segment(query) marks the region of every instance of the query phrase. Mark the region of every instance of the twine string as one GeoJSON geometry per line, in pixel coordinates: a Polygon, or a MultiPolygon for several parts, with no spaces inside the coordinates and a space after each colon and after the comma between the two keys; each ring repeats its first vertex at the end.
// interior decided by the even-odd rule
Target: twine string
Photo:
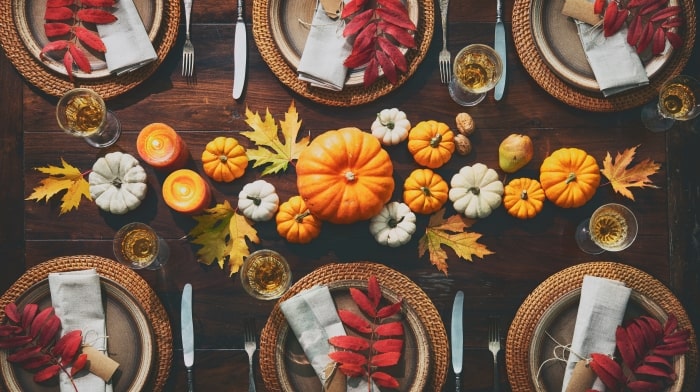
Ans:
{"type": "Polygon", "coordinates": [[[545,331],[545,333],[556,345],[552,351],[552,357],[547,359],[542,362],[538,368],[537,373],[535,379],[536,389],[540,391],[541,387],[539,381],[541,372],[546,364],[552,361],[556,361],[566,363],[568,362],[569,356],[572,354],[579,358],[579,360],[583,360],[590,361],[590,359],[583,356],[576,352],[571,349],[571,344],[563,344],[557,341],[549,332],[545,331]],[[565,355],[568,353],[569,355],[565,355]]]}

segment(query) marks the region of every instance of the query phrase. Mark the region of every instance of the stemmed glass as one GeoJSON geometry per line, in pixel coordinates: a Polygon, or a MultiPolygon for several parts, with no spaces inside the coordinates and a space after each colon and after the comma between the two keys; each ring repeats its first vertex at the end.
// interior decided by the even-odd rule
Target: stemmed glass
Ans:
{"type": "Polygon", "coordinates": [[[82,138],[92,146],[100,148],[110,146],[119,138],[121,131],[121,124],[114,114],[108,110],[104,101],[100,95],[91,89],[83,88],[75,88],[67,92],[60,98],[56,108],[56,115],[59,126],[67,133],[82,138]]]}
{"type": "Polygon", "coordinates": [[[448,87],[452,99],[457,103],[463,106],[475,106],[483,100],[489,90],[493,89],[500,79],[503,71],[503,64],[497,52],[491,47],[481,44],[473,44],[465,47],[459,51],[455,58],[453,65],[453,75],[448,87]]]}
{"type": "Polygon", "coordinates": [[[169,257],[169,248],[166,242],[149,226],[140,222],[132,222],[121,227],[117,232],[113,241],[113,250],[116,257],[120,262],[133,269],[144,269],[157,270],[164,266],[169,257]]]}
{"type": "Polygon", "coordinates": [[[580,249],[589,254],[599,254],[605,251],[610,251],[614,252],[623,250],[630,246],[636,238],[638,230],[637,220],[633,212],[623,205],[614,203],[610,203],[601,206],[593,212],[590,218],[583,221],[577,228],[575,238],[580,249]]]}
{"type": "Polygon", "coordinates": [[[646,128],[654,132],[666,131],[672,127],[676,120],[683,121],[690,120],[696,117],[700,114],[700,82],[695,78],[685,75],[679,75],[669,80],[662,85],[659,94],[658,101],[644,106],[641,113],[641,118],[646,128]]]}

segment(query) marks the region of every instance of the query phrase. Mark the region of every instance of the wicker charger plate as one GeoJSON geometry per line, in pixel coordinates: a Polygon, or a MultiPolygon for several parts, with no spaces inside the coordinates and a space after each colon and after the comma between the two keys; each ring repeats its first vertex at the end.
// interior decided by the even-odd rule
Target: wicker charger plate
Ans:
{"type": "MultiPolygon", "coordinates": [[[[678,318],[679,327],[688,329],[691,333],[690,339],[690,350],[685,356],[685,364],[677,364],[677,369],[684,370],[683,391],[695,391],[695,381],[698,363],[698,354],[696,337],[692,325],[684,308],[670,290],[659,281],[646,273],[631,266],[610,262],[592,262],[573,266],[554,274],[541,283],[525,300],[517,312],[508,332],[506,343],[506,365],[508,378],[514,392],[529,392],[537,390],[533,382],[531,358],[534,338],[544,318],[550,318],[549,323],[555,323],[548,315],[551,308],[555,306],[566,307],[565,303],[576,289],[580,289],[584,275],[590,275],[622,281],[636,293],[632,298],[632,302],[637,308],[641,308],[652,314],[661,313],[673,313],[678,318]],[[654,310],[656,306],[661,309],[654,310]]],[[[569,342],[559,342],[565,344],[569,342]]]]}
{"type": "Polygon", "coordinates": [[[658,90],[663,82],[681,72],[685,66],[691,54],[695,43],[696,27],[696,18],[693,0],[679,0],[686,22],[681,34],[683,38],[683,47],[674,51],[662,69],[655,73],[651,79],[649,85],[637,88],[606,98],[599,92],[589,91],[572,85],[561,78],[550,68],[538,49],[531,23],[533,0],[516,0],[513,9],[512,28],[516,50],[526,70],[541,87],[555,98],[571,106],[588,111],[603,112],[621,111],[641,105],[657,96],[658,90]]]}
{"type": "Polygon", "coordinates": [[[446,378],[449,357],[447,335],[439,314],[431,301],[423,291],[412,281],[404,275],[390,268],[380,264],[362,262],[344,264],[328,264],[303,277],[291,287],[289,291],[280,298],[261,333],[260,342],[260,363],[262,376],[268,391],[289,391],[280,381],[277,351],[279,335],[283,329],[287,330],[287,323],[279,307],[279,303],[304,290],[319,284],[329,284],[347,281],[365,281],[372,275],[376,276],[381,286],[385,289],[403,298],[406,305],[413,309],[428,336],[430,370],[422,390],[431,391],[441,390],[446,378]]]}
{"type": "Polygon", "coordinates": [[[152,362],[151,374],[144,390],[157,392],[163,390],[169,374],[172,360],[172,333],[167,315],[161,303],[146,281],[130,269],[114,261],[101,257],[89,255],[80,255],[55,258],[31,268],[20,277],[0,298],[0,320],[4,319],[4,309],[7,304],[15,301],[26,293],[30,289],[48,278],[48,274],[54,272],[62,272],[94,268],[100,276],[119,285],[119,289],[129,293],[138,306],[143,310],[147,322],[151,329],[154,342],[155,356],[152,362]]]}
{"type": "MultiPolygon", "coordinates": [[[[67,75],[52,60],[48,64],[39,60],[36,55],[37,45],[37,26],[29,26],[26,19],[15,19],[27,14],[18,11],[20,6],[26,2],[30,5],[36,3],[25,0],[0,0],[0,42],[7,56],[18,71],[26,80],[48,94],[55,96],[59,96],[77,85],[90,88],[98,92],[103,98],[108,99],[123,93],[137,86],[151,75],[164,60],[176,41],[180,15],[180,2],[171,0],[155,1],[153,7],[153,13],[162,10],[162,15],[152,15],[149,25],[160,27],[148,33],[153,43],[157,56],[156,60],[134,71],[117,76],[110,75],[98,70],[96,74],[105,76],[94,78],[76,78],[75,83],[70,81],[67,75]]],[[[33,12],[34,6],[26,12],[33,12]]],[[[34,21],[41,25],[42,21],[34,21]]]]}
{"type": "Polygon", "coordinates": [[[428,51],[434,30],[434,5],[432,0],[418,0],[418,17],[417,30],[415,34],[417,49],[407,51],[408,72],[399,75],[396,85],[392,85],[384,78],[379,79],[369,87],[365,87],[361,84],[350,86],[346,85],[342,91],[334,91],[310,86],[309,83],[299,80],[297,75],[296,66],[287,60],[290,56],[287,43],[278,43],[275,38],[279,36],[278,20],[271,22],[270,11],[271,7],[279,2],[275,0],[253,0],[253,35],[261,56],[282,83],[297,93],[316,102],[333,106],[354,106],[370,102],[392,91],[402,85],[416,70],[428,51]]]}

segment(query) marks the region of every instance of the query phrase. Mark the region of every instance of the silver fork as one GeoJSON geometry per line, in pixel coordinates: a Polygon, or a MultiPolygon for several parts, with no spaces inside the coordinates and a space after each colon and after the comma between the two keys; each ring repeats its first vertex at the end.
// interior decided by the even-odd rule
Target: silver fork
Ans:
{"type": "Polygon", "coordinates": [[[255,331],[254,324],[254,320],[246,320],[244,328],[244,348],[248,355],[249,359],[249,392],[255,392],[256,390],[255,381],[253,373],[253,355],[257,348],[255,331]]]}
{"type": "Polygon", "coordinates": [[[447,26],[447,15],[449,0],[440,0],[439,4],[440,8],[442,28],[443,44],[442,49],[439,53],[439,67],[441,79],[441,83],[446,84],[450,82],[451,76],[451,55],[446,46],[447,44],[447,36],[446,32],[447,26]]]}
{"type": "Polygon", "coordinates": [[[192,43],[190,39],[190,17],[192,5],[192,0],[184,0],[185,9],[186,29],[186,40],[183,48],[182,63],[182,76],[190,77],[193,75],[194,65],[194,48],[192,43]]]}
{"type": "Polygon", "coordinates": [[[499,328],[497,319],[493,319],[489,325],[488,336],[488,350],[492,353],[494,362],[493,363],[494,382],[493,389],[494,392],[498,392],[500,389],[499,379],[498,360],[498,353],[501,349],[500,336],[499,328]]]}

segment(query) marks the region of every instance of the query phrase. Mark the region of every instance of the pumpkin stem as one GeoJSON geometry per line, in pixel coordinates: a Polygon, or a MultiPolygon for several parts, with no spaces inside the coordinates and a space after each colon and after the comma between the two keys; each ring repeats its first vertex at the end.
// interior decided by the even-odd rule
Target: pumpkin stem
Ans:
{"type": "Polygon", "coordinates": [[[384,122],[381,117],[379,113],[377,114],[377,118],[382,126],[384,126],[390,130],[393,130],[395,126],[395,124],[393,121],[389,120],[388,122],[384,122]]]}
{"type": "Polygon", "coordinates": [[[354,173],[351,171],[349,170],[345,172],[345,178],[348,182],[352,182],[355,181],[356,177],[354,173]]]}
{"type": "Polygon", "coordinates": [[[254,204],[254,205],[258,206],[260,205],[262,200],[259,197],[247,196],[247,199],[252,200],[254,204]]]}
{"type": "Polygon", "coordinates": [[[468,190],[468,192],[470,192],[474,194],[475,195],[479,195],[480,193],[480,188],[478,187],[470,187],[468,190]]]}
{"type": "Polygon", "coordinates": [[[122,183],[121,179],[117,178],[116,178],[112,181],[112,185],[116,187],[117,188],[121,188],[122,183]]]}
{"type": "Polygon", "coordinates": [[[520,197],[523,200],[527,200],[528,198],[528,194],[527,190],[523,189],[525,190],[522,190],[520,197]]]}
{"type": "Polygon", "coordinates": [[[404,218],[403,215],[401,218],[397,220],[397,219],[393,217],[391,218],[387,221],[387,225],[391,228],[395,228],[399,223],[401,223],[404,218]]]}
{"type": "Polygon", "coordinates": [[[442,134],[438,133],[438,134],[432,137],[430,141],[430,146],[434,148],[437,148],[441,142],[442,140],[442,134]]]}
{"type": "Polygon", "coordinates": [[[219,157],[219,159],[221,163],[225,163],[227,162],[228,158],[226,155],[222,154],[219,157]]]}
{"type": "Polygon", "coordinates": [[[425,186],[422,186],[420,189],[425,196],[429,196],[431,195],[431,191],[429,187],[425,186]]]}
{"type": "Polygon", "coordinates": [[[298,223],[302,223],[303,219],[308,216],[311,215],[311,212],[307,209],[305,212],[297,214],[294,219],[298,223]]]}
{"type": "Polygon", "coordinates": [[[567,177],[565,181],[566,184],[568,184],[576,180],[576,173],[572,172],[570,172],[567,177]]]}

